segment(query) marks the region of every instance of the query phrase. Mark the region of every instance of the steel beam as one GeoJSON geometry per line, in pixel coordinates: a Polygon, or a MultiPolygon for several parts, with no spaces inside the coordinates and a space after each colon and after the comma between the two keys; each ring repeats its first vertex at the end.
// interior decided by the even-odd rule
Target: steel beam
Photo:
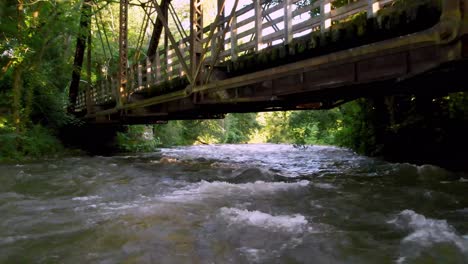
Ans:
{"type": "Polygon", "coordinates": [[[128,56],[128,35],[127,37],[128,29],[128,0],[120,0],[119,26],[119,90],[117,94],[119,95],[117,102],[120,106],[124,104],[126,100],[127,92],[127,82],[128,78],[127,73],[128,64],[127,60],[128,56]]]}
{"type": "Polygon", "coordinates": [[[194,85],[200,85],[200,76],[197,72],[203,56],[203,49],[202,45],[203,37],[203,13],[202,0],[190,0],[190,64],[191,76],[197,79],[193,79],[194,85]]]}

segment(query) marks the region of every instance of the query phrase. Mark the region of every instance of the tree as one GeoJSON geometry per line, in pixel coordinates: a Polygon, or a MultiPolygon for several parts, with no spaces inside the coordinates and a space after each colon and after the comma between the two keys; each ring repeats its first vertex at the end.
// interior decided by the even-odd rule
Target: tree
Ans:
{"type": "Polygon", "coordinates": [[[0,130],[1,141],[5,144],[8,139],[15,150],[25,154],[30,144],[40,143],[28,140],[32,134],[44,136],[43,130],[36,128],[35,123],[50,124],[57,124],[68,118],[63,111],[65,101],[62,100],[65,93],[68,80],[65,75],[69,68],[67,64],[71,45],[69,39],[74,33],[75,27],[70,27],[70,21],[74,21],[77,16],[75,9],[78,1],[18,1],[7,0],[2,2],[1,6],[2,14],[0,20],[1,37],[0,48],[0,96],[4,99],[0,100],[0,109],[13,109],[5,112],[0,130]],[[44,106],[45,101],[55,102],[44,106]]]}

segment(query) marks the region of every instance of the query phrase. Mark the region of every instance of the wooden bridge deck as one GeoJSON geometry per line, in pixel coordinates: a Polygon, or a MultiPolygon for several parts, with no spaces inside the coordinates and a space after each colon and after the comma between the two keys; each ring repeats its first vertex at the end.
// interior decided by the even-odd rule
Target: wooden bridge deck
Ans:
{"type": "Polygon", "coordinates": [[[179,45],[158,53],[154,61],[147,60],[129,67],[129,79],[126,91],[121,91],[116,76],[102,76],[97,84],[81,93],[77,103],[77,114],[91,122],[100,123],[152,123],[166,120],[183,119],[221,118],[228,112],[249,112],[330,108],[358,97],[397,93],[423,92],[433,94],[443,94],[453,90],[466,90],[466,75],[468,52],[468,0],[454,1],[443,0],[440,19],[431,27],[404,35],[362,43],[312,56],[297,55],[295,60],[285,59],[285,64],[262,68],[239,74],[232,74],[233,65],[240,67],[243,58],[256,57],[244,63],[271,61],[260,56],[278,47],[275,54],[284,58],[294,57],[294,45],[301,46],[300,37],[320,33],[318,40],[327,34],[332,39],[335,32],[346,33],[345,29],[332,31],[336,21],[346,21],[351,17],[365,12],[369,20],[382,24],[382,18],[377,17],[394,1],[360,0],[340,8],[331,10],[330,1],[317,1],[311,6],[301,8],[294,5],[298,0],[287,0],[275,5],[267,5],[257,1],[212,24],[204,35],[205,56],[198,68],[200,75],[199,80],[190,82],[187,70],[181,60],[189,60],[188,38],[180,40],[179,45]],[[320,10],[318,16],[309,10],[320,10]]]}

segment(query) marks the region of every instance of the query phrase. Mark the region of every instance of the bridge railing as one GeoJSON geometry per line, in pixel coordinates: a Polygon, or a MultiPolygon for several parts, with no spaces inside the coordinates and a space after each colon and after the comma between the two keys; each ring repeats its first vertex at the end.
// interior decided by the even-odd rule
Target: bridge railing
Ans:
{"type": "MultiPolygon", "coordinates": [[[[234,12],[232,17],[228,16],[219,19],[218,23],[210,25],[204,29],[203,45],[205,49],[203,64],[214,66],[228,60],[235,60],[240,56],[254,52],[258,52],[269,46],[288,44],[296,38],[317,31],[325,32],[337,21],[344,20],[359,13],[366,12],[368,17],[374,16],[378,10],[395,1],[396,0],[350,0],[348,4],[338,8],[334,8],[331,0],[317,0],[306,6],[299,5],[300,0],[284,0],[276,2],[269,0],[254,0],[249,4],[239,8],[234,12]]],[[[183,69],[175,50],[178,48],[188,66],[190,61],[189,48],[189,38],[180,39],[177,46],[170,45],[167,50],[158,50],[153,61],[145,59],[130,66],[128,70],[127,91],[124,91],[124,96],[128,99],[130,95],[136,92],[160,85],[165,82],[178,78],[182,78],[188,74],[183,69]]],[[[84,88],[78,97],[76,107],[77,111],[94,111],[89,105],[103,105],[115,102],[119,91],[119,87],[117,75],[99,76],[99,81],[86,92],[84,88]]],[[[209,67],[201,67],[203,77],[203,70],[209,67]]]]}

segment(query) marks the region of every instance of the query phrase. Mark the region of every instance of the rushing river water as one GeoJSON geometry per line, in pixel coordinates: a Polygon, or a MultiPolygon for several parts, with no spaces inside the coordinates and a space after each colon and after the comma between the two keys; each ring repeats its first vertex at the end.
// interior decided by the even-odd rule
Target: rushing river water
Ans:
{"type": "Polygon", "coordinates": [[[227,145],[199,146],[163,149],[159,152],[132,156],[98,157],[77,157],[14,165],[0,165],[0,263],[468,263],[468,175],[451,173],[436,167],[389,163],[359,156],[348,150],[331,147],[313,147],[298,149],[288,145],[265,145],[227,145]]]}

